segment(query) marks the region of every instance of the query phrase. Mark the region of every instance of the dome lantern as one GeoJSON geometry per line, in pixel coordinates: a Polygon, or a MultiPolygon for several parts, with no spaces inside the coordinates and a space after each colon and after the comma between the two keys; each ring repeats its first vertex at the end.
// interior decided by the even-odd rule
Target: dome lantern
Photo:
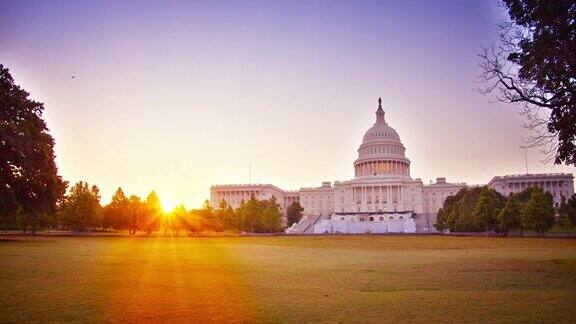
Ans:
{"type": "Polygon", "coordinates": [[[381,97],[379,97],[378,102],[378,108],[376,112],[376,123],[385,123],[385,115],[384,111],[382,107],[382,101],[381,97]]]}

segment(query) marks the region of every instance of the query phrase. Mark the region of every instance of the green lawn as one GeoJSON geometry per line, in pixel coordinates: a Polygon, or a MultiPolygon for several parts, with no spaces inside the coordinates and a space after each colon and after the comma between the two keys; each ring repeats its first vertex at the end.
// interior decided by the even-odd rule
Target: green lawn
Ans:
{"type": "Polygon", "coordinates": [[[521,239],[420,236],[279,236],[275,237],[155,238],[135,237],[23,238],[0,241],[0,322],[37,321],[173,321],[314,322],[318,321],[347,322],[415,321],[422,322],[504,322],[547,321],[574,322],[576,318],[576,239],[521,239]]]}

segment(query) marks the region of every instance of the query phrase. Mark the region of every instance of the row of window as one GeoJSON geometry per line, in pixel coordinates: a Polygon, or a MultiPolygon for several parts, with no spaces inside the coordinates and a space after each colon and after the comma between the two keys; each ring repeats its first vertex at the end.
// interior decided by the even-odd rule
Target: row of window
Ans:
{"type": "MultiPolygon", "coordinates": [[[[440,191],[442,192],[438,192],[438,193],[443,195],[446,194],[450,195],[454,195],[456,193],[453,191],[440,191]]],[[[427,191],[426,191],[423,193],[427,196],[431,193],[427,191]]],[[[436,195],[436,192],[434,191],[433,190],[432,195],[436,195]]]]}
{"type": "Polygon", "coordinates": [[[371,138],[390,137],[393,137],[393,134],[389,133],[374,133],[369,136],[371,138]]]}
{"type": "Polygon", "coordinates": [[[406,163],[393,161],[381,161],[377,162],[369,162],[363,163],[356,165],[355,170],[356,175],[382,174],[395,173],[407,174],[409,166],[406,163]]]}
{"type": "MultiPolygon", "coordinates": [[[[543,188],[546,187],[557,186],[557,184],[560,188],[563,184],[567,187],[569,183],[564,183],[564,181],[541,181],[535,182],[530,181],[526,181],[522,182],[509,182],[507,187],[511,189],[514,188],[516,189],[530,187],[534,186],[543,188]]],[[[504,184],[502,187],[504,190],[506,187],[504,184]]]]}
{"type": "Polygon", "coordinates": [[[387,146],[383,147],[372,147],[361,149],[360,153],[363,155],[374,154],[391,154],[402,155],[403,153],[401,148],[397,147],[394,147],[387,146]]]}
{"type": "MultiPolygon", "coordinates": [[[[358,219],[358,221],[375,221],[375,218],[372,216],[365,218],[364,216],[360,216],[358,219]]],[[[349,221],[356,221],[356,217],[354,216],[350,216],[349,221]]],[[[380,216],[379,218],[378,216],[378,221],[383,221],[386,219],[382,216],[380,216]]],[[[340,217],[340,221],[346,221],[346,217],[340,217]]],[[[393,216],[389,216],[388,218],[389,220],[393,220],[394,218],[393,216]]],[[[405,218],[403,216],[400,216],[397,218],[401,220],[405,218]]]]}
{"type": "MultiPolygon", "coordinates": [[[[217,191],[216,194],[221,197],[249,197],[253,195],[257,197],[261,195],[260,191],[217,191]]],[[[267,194],[263,193],[262,194],[264,196],[267,194]]]]}

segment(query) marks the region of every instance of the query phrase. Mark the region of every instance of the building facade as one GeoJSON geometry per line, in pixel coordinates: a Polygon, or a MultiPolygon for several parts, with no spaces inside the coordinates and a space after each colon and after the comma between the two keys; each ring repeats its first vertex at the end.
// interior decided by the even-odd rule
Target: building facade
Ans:
{"type": "Polygon", "coordinates": [[[551,173],[549,174],[532,174],[516,175],[496,176],[486,185],[495,190],[501,194],[507,196],[512,193],[518,193],[527,188],[534,187],[539,187],[553,196],[555,204],[560,204],[563,197],[570,198],[574,193],[573,174],[555,173],[551,173]]]}
{"type": "MultiPolygon", "coordinates": [[[[386,121],[385,114],[379,98],[375,123],[367,130],[357,151],[357,159],[353,162],[354,178],[346,181],[322,182],[322,186],[311,188],[301,188],[296,191],[284,191],[277,187],[269,184],[239,185],[217,185],[211,187],[211,204],[216,207],[222,199],[226,200],[233,208],[237,208],[242,200],[248,200],[252,195],[257,199],[268,199],[275,195],[284,211],[292,202],[299,202],[304,209],[304,216],[301,222],[288,229],[287,233],[396,233],[433,232],[437,212],[443,205],[446,198],[455,194],[463,188],[467,187],[467,183],[448,183],[444,177],[437,178],[435,183],[424,185],[421,179],[411,177],[410,168],[411,162],[406,156],[406,149],[402,143],[398,134],[386,121]]],[[[512,192],[519,192],[530,186],[538,186],[552,193],[556,202],[559,202],[562,196],[568,197],[574,194],[573,174],[528,174],[519,175],[496,176],[487,185],[506,196],[512,192]]]]}

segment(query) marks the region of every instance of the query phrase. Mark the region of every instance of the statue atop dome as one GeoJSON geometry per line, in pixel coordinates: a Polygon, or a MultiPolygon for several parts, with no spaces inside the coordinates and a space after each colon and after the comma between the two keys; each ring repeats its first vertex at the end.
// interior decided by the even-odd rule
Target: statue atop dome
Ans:
{"type": "Polygon", "coordinates": [[[382,100],[380,96],[378,99],[378,108],[376,112],[376,116],[377,118],[376,122],[379,123],[385,123],[384,114],[384,112],[382,106],[382,100]]]}

